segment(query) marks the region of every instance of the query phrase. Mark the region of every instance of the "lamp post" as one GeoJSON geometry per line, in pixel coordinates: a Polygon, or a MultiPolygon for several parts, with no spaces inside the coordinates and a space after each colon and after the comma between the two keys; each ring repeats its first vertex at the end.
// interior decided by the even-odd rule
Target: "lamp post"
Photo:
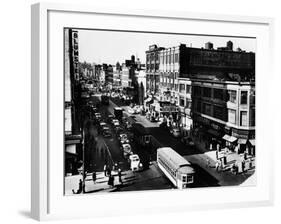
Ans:
{"type": "Polygon", "coordinates": [[[82,155],[83,159],[82,157],[83,161],[83,172],[82,170],[83,179],[82,192],[85,193],[85,134],[83,126],[82,128],[82,155]]]}

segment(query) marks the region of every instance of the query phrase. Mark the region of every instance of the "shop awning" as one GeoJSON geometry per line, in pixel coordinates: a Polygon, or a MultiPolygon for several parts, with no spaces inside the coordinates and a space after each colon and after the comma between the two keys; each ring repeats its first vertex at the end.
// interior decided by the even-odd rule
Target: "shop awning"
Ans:
{"type": "Polygon", "coordinates": [[[223,139],[227,141],[232,143],[236,141],[238,139],[236,137],[232,136],[230,136],[226,134],[226,135],[223,136],[223,139]]]}
{"type": "Polygon", "coordinates": [[[249,141],[252,146],[255,146],[255,139],[250,139],[249,141]]]}
{"type": "Polygon", "coordinates": [[[207,132],[212,135],[218,137],[220,136],[219,132],[213,129],[208,129],[208,131],[207,132]]]}
{"type": "Polygon", "coordinates": [[[247,139],[243,139],[239,138],[238,140],[238,144],[246,144],[247,143],[247,139]]]}

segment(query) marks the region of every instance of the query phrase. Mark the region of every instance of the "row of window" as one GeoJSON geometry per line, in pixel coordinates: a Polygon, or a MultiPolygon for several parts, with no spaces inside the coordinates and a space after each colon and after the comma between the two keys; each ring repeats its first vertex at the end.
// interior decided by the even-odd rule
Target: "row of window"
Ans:
{"type": "Polygon", "coordinates": [[[191,109],[191,105],[192,105],[191,99],[187,98],[186,97],[186,101],[184,97],[179,97],[179,104],[181,107],[185,107],[186,108],[191,109]]]}
{"type": "MultiPolygon", "coordinates": [[[[206,87],[193,86],[193,95],[198,97],[202,96],[204,97],[217,99],[221,100],[225,100],[224,99],[228,101],[236,104],[237,102],[237,91],[235,90],[230,90],[218,89],[206,87]],[[212,94],[212,90],[213,92],[213,97],[212,94]]],[[[241,91],[240,96],[240,104],[243,105],[247,105],[248,103],[248,91],[241,91]]]]}
{"type": "Polygon", "coordinates": [[[149,53],[151,54],[147,54],[146,57],[147,62],[150,61],[158,60],[159,58],[159,53],[149,53]]]}
{"type": "MultiPolygon", "coordinates": [[[[161,64],[165,64],[178,63],[179,61],[179,53],[171,54],[167,54],[163,53],[165,54],[161,54],[160,58],[160,62],[161,64]]],[[[146,55],[146,60],[147,62],[152,61],[157,61],[159,58],[159,52],[155,52],[157,53],[151,53],[146,55]]]]}
{"type": "MultiPolygon", "coordinates": [[[[220,106],[213,105],[213,114],[212,111],[212,105],[208,103],[202,103],[202,109],[201,107],[201,103],[200,101],[196,101],[196,111],[213,117],[218,119],[228,121],[228,122],[233,124],[237,124],[236,110],[232,109],[228,109],[228,117],[226,120],[225,115],[225,111],[226,109],[220,106]]],[[[246,111],[240,111],[240,121],[239,125],[242,126],[248,126],[248,112],[246,111]]],[[[252,118],[249,125],[254,126],[255,126],[255,112],[253,108],[252,110],[251,116],[252,118]]]]}
{"type": "Polygon", "coordinates": [[[163,53],[160,57],[160,62],[161,64],[165,64],[178,63],[179,61],[179,54],[177,53],[173,54],[164,54],[163,56],[163,53]]]}
{"type": "Polygon", "coordinates": [[[179,92],[182,93],[191,94],[191,85],[186,84],[188,85],[184,84],[179,84],[179,92]]]}
{"type": "Polygon", "coordinates": [[[164,159],[159,156],[158,157],[158,161],[166,170],[167,171],[175,178],[176,176],[176,171],[169,166],[164,160],[164,159]]]}
{"type": "Polygon", "coordinates": [[[146,67],[147,70],[155,70],[153,69],[158,70],[159,68],[159,64],[147,64],[146,67]]]}

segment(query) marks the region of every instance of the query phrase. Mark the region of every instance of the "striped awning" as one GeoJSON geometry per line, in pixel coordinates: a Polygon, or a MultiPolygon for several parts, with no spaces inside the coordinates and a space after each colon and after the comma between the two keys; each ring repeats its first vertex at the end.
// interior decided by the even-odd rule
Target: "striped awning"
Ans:
{"type": "Polygon", "coordinates": [[[223,139],[227,141],[232,143],[236,141],[238,139],[236,137],[227,135],[226,133],[223,137],[223,139]]]}

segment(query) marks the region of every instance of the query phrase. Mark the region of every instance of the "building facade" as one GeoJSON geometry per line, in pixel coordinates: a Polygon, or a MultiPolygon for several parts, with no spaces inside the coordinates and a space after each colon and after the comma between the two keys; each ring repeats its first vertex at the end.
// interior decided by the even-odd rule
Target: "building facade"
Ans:
{"type": "Polygon", "coordinates": [[[80,126],[79,111],[79,72],[79,64],[78,41],[78,31],[71,29],[64,29],[64,40],[65,45],[64,49],[64,56],[65,64],[64,62],[65,80],[65,112],[64,116],[65,120],[65,158],[65,175],[69,175],[76,174],[77,172],[78,161],[81,156],[81,144],[82,138],[80,126]]]}
{"type": "Polygon", "coordinates": [[[188,48],[187,53],[187,76],[190,78],[192,87],[192,117],[195,130],[200,129],[204,131],[210,142],[218,143],[223,145],[231,143],[239,146],[239,151],[245,151],[246,144],[251,140],[255,139],[255,54],[251,52],[246,52],[239,49],[234,52],[232,42],[228,41],[226,47],[221,47],[214,51],[212,43],[205,44],[205,49],[188,48]]]}
{"type": "MultiPolygon", "coordinates": [[[[255,54],[252,52],[247,52],[243,51],[239,48],[233,51],[233,43],[229,40],[225,47],[219,47],[216,50],[211,42],[206,43],[204,48],[197,48],[187,47],[183,44],[173,47],[162,49],[157,51],[159,62],[159,70],[156,70],[159,75],[159,95],[155,94],[153,102],[154,106],[157,102],[169,102],[177,107],[179,113],[176,125],[189,134],[192,131],[201,127],[211,139],[216,139],[220,142],[227,141],[235,141],[242,149],[247,141],[255,139],[255,54]]],[[[147,64],[151,66],[150,53],[156,51],[156,46],[147,51],[147,64]]],[[[151,79],[150,69],[147,69],[147,79],[151,79]]],[[[147,88],[153,90],[151,86],[151,82],[147,81],[148,85],[147,88]]]]}
{"type": "Polygon", "coordinates": [[[159,66],[160,68],[160,51],[164,49],[163,47],[159,47],[156,45],[150,45],[148,51],[146,51],[146,75],[147,79],[146,82],[147,90],[150,94],[157,95],[159,94],[160,73],[159,66]]]}

